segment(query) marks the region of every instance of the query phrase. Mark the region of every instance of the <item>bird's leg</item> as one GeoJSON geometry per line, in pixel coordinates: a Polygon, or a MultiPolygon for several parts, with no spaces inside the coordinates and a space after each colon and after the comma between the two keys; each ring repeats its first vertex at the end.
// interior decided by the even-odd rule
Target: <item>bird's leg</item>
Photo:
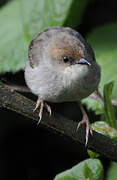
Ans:
{"type": "Polygon", "coordinates": [[[89,122],[89,119],[86,112],[85,111],[82,105],[83,104],[80,104],[80,108],[83,116],[82,121],[79,122],[77,127],[77,131],[79,127],[84,124],[86,125],[86,134],[85,139],[86,137],[85,146],[87,146],[89,133],[92,135],[92,129],[89,122]]]}
{"type": "Polygon", "coordinates": [[[36,105],[35,109],[32,111],[35,111],[38,107],[39,109],[39,119],[38,124],[39,124],[42,118],[44,106],[49,113],[51,116],[51,107],[43,100],[38,99],[36,105]]]}

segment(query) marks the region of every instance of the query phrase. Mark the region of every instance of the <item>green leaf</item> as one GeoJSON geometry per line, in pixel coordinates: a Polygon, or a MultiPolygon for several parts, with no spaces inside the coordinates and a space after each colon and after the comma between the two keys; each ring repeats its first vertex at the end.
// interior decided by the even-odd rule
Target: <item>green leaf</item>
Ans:
{"type": "MultiPolygon", "coordinates": [[[[100,133],[110,138],[115,141],[117,141],[117,130],[114,128],[110,127],[108,123],[104,121],[96,121],[96,122],[91,124],[92,129],[99,133],[100,133]]],[[[100,156],[100,154],[93,151],[89,149],[88,148],[88,153],[91,158],[96,158],[100,156]]]]}
{"type": "Polygon", "coordinates": [[[111,82],[109,83],[104,85],[104,92],[103,90],[104,94],[103,92],[104,96],[104,103],[105,117],[105,121],[107,121],[107,122],[111,127],[116,128],[115,119],[115,117],[112,104],[111,101],[111,96],[113,88],[113,84],[114,86],[113,82],[111,82]]]}
{"type": "Polygon", "coordinates": [[[109,124],[104,121],[96,121],[96,122],[91,124],[92,129],[99,133],[100,133],[106,136],[111,138],[112,139],[117,141],[117,130],[116,129],[109,126],[109,124]]]}
{"type": "Polygon", "coordinates": [[[24,69],[26,58],[27,60],[27,52],[28,46],[31,40],[40,32],[45,29],[49,27],[56,26],[62,26],[64,25],[74,27],[80,23],[82,15],[87,3],[87,0],[52,0],[12,0],[12,1],[2,8],[0,12],[0,41],[1,39],[0,48],[0,73],[11,72],[16,72],[22,69],[24,69]],[[76,17],[76,11],[78,12],[76,17]]]}
{"type": "Polygon", "coordinates": [[[70,180],[72,180],[72,178],[77,180],[102,180],[103,178],[103,167],[100,160],[96,159],[88,159],[84,161],[75,166],[71,169],[57,175],[54,179],[55,180],[67,180],[67,178],[71,178],[70,180]]]}
{"type": "Polygon", "coordinates": [[[27,43],[25,39],[24,34],[22,30],[22,26],[20,20],[19,2],[17,1],[12,1],[9,3],[0,10],[0,73],[8,72],[13,71],[11,72],[15,72],[23,68],[25,64],[26,55],[27,47],[27,43]]]}
{"type": "Polygon", "coordinates": [[[96,158],[100,156],[100,154],[93,151],[89,149],[87,151],[90,158],[96,158]]]}
{"type": "Polygon", "coordinates": [[[30,40],[34,37],[41,31],[42,31],[47,28],[54,26],[66,26],[75,27],[79,24],[80,24],[83,13],[87,3],[87,0],[43,0],[20,0],[21,4],[22,12],[22,18],[24,30],[26,36],[28,40],[30,40]],[[77,16],[76,14],[77,11],[77,16]]]}
{"type": "MultiPolygon", "coordinates": [[[[117,28],[117,24],[106,24],[106,25],[99,27],[93,30],[88,36],[87,40],[91,45],[95,52],[97,62],[100,64],[101,68],[101,81],[99,87],[99,92],[100,90],[102,94],[104,85],[105,84],[111,81],[114,81],[115,84],[113,89],[112,98],[117,99],[117,72],[116,74],[117,68],[117,34],[116,36],[117,28]]],[[[83,101],[88,105],[88,108],[92,108],[93,110],[97,110],[98,108],[98,112],[102,113],[102,105],[94,100],[88,98],[83,101]]]]}
{"type": "Polygon", "coordinates": [[[74,178],[69,176],[65,176],[63,177],[58,177],[58,179],[56,180],[78,180],[74,178]]]}
{"type": "Polygon", "coordinates": [[[115,162],[111,162],[110,166],[107,172],[106,180],[117,180],[117,163],[115,162]]]}
{"type": "Polygon", "coordinates": [[[86,162],[84,164],[83,170],[84,178],[87,180],[88,180],[92,179],[93,175],[92,171],[88,166],[86,162]]]}

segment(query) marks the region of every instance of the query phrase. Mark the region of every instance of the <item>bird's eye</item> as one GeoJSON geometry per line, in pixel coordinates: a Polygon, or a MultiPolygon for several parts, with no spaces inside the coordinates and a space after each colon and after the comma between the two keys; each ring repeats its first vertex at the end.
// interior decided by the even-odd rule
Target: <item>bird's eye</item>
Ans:
{"type": "Polygon", "coordinates": [[[69,59],[66,55],[65,57],[64,55],[63,60],[65,63],[69,62],[69,59]]]}

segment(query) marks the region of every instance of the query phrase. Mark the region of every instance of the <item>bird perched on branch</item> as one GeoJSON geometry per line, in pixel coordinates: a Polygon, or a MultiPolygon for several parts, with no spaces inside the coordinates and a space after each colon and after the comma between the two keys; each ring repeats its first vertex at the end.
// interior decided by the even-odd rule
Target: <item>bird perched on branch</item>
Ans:
{"type": "MultiPolygon", "coordinates": [[[[96,90],[98,86],[100,79],[100,68],[95,59],[94,53],[92,49],[78,32],[70,28],[58,27],[54,27],[46,30],[39,34],[31,43],[29,47],[28,55],[28,59],[26,63],[25,74],[25,78],[26,82],[32,93],[38,96],[37,103],[35,109],[39,108],[39,122],[41,121],[44,107],[51,114],[51,108],[47,102],[59,103],[64,102],[74,102],[79,101],[88,96],[96,90]]],[[[80,106],[83,114],[83,118],[78,125],[78,127],[83,124],[86,124],[86,145],[88,141],[88,135],[90,131],[92,133],[88,118],[81,104],[80,106]]]]}

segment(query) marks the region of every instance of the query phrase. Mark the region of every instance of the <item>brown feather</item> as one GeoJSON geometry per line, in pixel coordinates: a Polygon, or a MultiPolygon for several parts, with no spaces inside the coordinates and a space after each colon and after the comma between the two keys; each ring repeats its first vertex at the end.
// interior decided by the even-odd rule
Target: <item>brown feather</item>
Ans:
{"type": "Polygon", "coordinates": [[[61,39],[59,35],[59,38],[56,36],[55,35],[52,39],[52,40],[50,44],[49,52],[51,57],[56,60],[60,60],[65,56],[66,56],[74,61],[75,61],[81,58],[82,57],[84,57],[84,54],[82,48],[81,43],[79,44],[73,37],[67,36],[67,40],[66,37],[62,37],[61,39]]]}

